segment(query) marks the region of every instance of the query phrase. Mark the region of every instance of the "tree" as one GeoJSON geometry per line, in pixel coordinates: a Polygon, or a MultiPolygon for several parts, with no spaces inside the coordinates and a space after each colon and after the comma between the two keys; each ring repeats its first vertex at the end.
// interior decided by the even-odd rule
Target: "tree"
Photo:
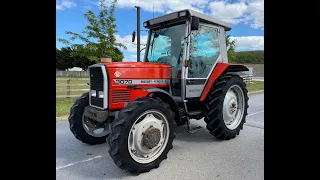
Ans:
{"type": "Polygon", "coordinates": [[[235,46],[235,42],[236,44],[235,40],[232,40],[230,39],[231,35],[227,35],[226,38],[226,47],[229,48],[227,52],[228,58],[228,62],[231,63],[235,63],[236,59],[235,46]]]}
{"type": "Polygon", "coordinates": [[[66,69],[74,67],[73,64],[74,59],[71,56],[72,49],[69,47],[64,47],[63,49],[62,47],[60,51],[57,47],[56,50],[56,69],[61,70],[66,70],[66,69]]]}
{"type": "Polygon", "coordinates": [[[264,51],[262,50],[257,50],[253,51],[248,51],[236,52],[235,54],[236,58],[235,61],[237,63],[264,63],[264,51]]]}
{"type": "Polygon", "coordinates": [[[92,65],[95,63],[91,61],[86,57],[82,56],[76,56],[74,57],[73,58],[73,67],[79,67],[83,69],[83,70],[87,70],[88,66],[92,65]]]}
{"type": "Polygon", "coordinates": [[[57,47],[56,50],[56,69],[61,70],[65,70],[69,68],[75,67],[79,67],[83,69],[83,70],[87,70],[88,66],[89,66],[95,63],[91,61],[87,58],[83,56],[71,56],[71,55],[74,51],[72,48],[68,47],[63,47],[60,51],[57,47]]]}
{"type": "Polygon", "coordinates": [[[78,56],[82,57],[86,57],[94,63],[99,62],[99,58],[104,55],[108,55],[112,56],[114,62],[121,62],[124,57],[122,52],[118,48],[128,49],[122,44],[116,42],[115,33],[117,32],[116,27],[114,13],[115,13],[116,5],[117,0],[115,0],[111,3],[110,7],[107,7],[103,0],[100,0],[99,7],[100,5],[100,11],[97,16],[90,9],[83,15],[89,23],[82,32],[82,34],[74,32],[68,31],[65,33],[72,36],[69,40],[61,38],[57,39],[62,43],[67,45],[71,45],[74,50],[71,54],[73,57],[78,56]],[[81,40],[84,44],[72,44],[69,42],[77,39],[81,40]]]}

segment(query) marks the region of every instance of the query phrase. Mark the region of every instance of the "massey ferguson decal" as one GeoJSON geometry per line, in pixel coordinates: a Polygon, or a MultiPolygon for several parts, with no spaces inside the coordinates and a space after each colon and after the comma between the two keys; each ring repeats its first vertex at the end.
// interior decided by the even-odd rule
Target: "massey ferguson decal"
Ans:
{"type": "Polygon", "coordinates": [[[114,79],[114,83],[117,84],[121,85],[134,84],[169,84],[170,82],[170,80],[168,79],[114,79]]]}
{"type": "Polygon", "coordinates": [[[122,74],[118,71],[117,71],[113,74],[117,77],[118,77],[122,74]]]}
{"type": "Polygon", "coordinates": [[[115,79],[114,81],[118,84],[132,84],[132,80],[123,80],[115,79]]]}

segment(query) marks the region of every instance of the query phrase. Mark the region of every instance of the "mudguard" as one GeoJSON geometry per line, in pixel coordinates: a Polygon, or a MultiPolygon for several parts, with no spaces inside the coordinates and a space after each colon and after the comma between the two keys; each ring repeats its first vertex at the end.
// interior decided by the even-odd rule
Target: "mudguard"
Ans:
{"type": "Polygon", "coordinates": [[[148,95],[152,94],[159,98],[164,102],[168,104],[175,115],[174,119],[177,124],[178,125],[182,125],[183,123],[182,124],[181,120],[178,107],[175,101],[171,95],[166,91],[158,88],[149,88],[151,89],[146,89],[148,92],[149,93],[145,96],[150,96],[148,95]]]}
{"type": "Polygon", "coordinates": [[[209,79],[207,82],[200,98],[200,101],[202,101],[206,98],[208,93],[209,93],[210,89],[216,80],[217,79],[218,79],[221,74],[228,72],[236,72],[245,71],[249,71],[249,69],[245,66],[241,64],[235,64],[221,63],[217,63],[217,65],[213,71],[213,72],[209,78],[209,79]]]}

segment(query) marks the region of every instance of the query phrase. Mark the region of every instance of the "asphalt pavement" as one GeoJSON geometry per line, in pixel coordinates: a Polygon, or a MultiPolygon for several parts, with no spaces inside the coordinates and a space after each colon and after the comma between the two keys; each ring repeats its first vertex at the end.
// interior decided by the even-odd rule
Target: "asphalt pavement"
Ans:
{"type": "Polygon", "coordinates": [[[204,120],[191,120],[191,125],[204,127],[202,130],[191,134],[185,132],[185,126],[177,127],[175,131],[177,135],[173,143],[173,147],[168,154],[168,159],[162,161],[159,168],[154,169],[147,173],[143,173],[137,176],[126,172],[117,167],[107,153],[108,147],[107,143],[99,145],[91,146],[82,143],[75,138],[69,129],[69,124],[65,121],[56,122],[56,179],[60,180],[105,179],[123,179],[156,180],[179,179],[192,180],[212,180],[216,179],[231,180],[259,180],[264,179],[264,92],[249,95],[249,105],[247,121],[239,136],[234,139],[227,141],[220,141],[207,132],[204,120]]]}

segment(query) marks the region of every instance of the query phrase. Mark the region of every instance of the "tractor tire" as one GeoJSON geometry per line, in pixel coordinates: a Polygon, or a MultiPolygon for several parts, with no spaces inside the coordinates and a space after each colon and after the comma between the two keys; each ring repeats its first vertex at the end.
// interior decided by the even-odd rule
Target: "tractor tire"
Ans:
{"type": "Polygon", "coordinates": [[[101,144],[106,142],[106,139],[107,135],[99,137],[96,137],[89,134],[84,128],[83,122],[84,114],[83,116],[85,107],[89,105],[89,93],[84,93],[81,97],[76,100],[74,104],[71,108],[70,111],[70,115],[68,119],[71,131],[77,139],[84,143],[91,145],[101,144]]]}
{"type": "MultiPolygon", "coordinates": [[[[165,103],[159,98],[146,97],[142,98],[139,98],[129,103],[121,110],[119,112],[114,121],[109,126],[110,135],[107,139],[109,146],[109,154],[117,166],[122,169],[132,173],[137,174],[150,171],[151,169],[158,168],[161,162],[166,159],[169,150],[173,148],[172,143],[175,137],[174,130],[174,114],[170,109],[169,105],[165,103]],[[160,140],[155,142],[153,147],[145,144],[147,137],[154,137],[150,130],[155,131],[160,130],[158,136],[160,140]],[[146,150],[153,152],[153,148],[159,149],[152,155],[142,153],[146,150]],[[157,122],[160,119],[155,117],[162,117],[162,121],[157,122]],[[140,153],[138,158],[135,153],[140,153]],[[154,124],[155,128],[149,123],[154,124]],[[163,131],[165,127],[167,131],[163,131]],[[162,140],[162,136],[165,136],[162,140]],[[161,127],[157,130],[155,129],[161,127]]],[[[152,140],[150,140],[150,144],[152,144],[152,140]]]]}
{"type": "Polygon", "coordinates": [[[232,74],[224,74],[219,77],[215,82],[207,96],[204,102],[204,108],[203,112],[204,116],[204,121],[206,122],[207,126],[206,126],[210,133],[218,139],[223,140],[229,140],[235,138],[240,132],[243,128],[247,114],[248,102],[249,99],[247,94],[248,92],[245,82],[243,80],[240,76],[232,74]],[[228,119],[231,124],[227,123],[228,119]]]}

